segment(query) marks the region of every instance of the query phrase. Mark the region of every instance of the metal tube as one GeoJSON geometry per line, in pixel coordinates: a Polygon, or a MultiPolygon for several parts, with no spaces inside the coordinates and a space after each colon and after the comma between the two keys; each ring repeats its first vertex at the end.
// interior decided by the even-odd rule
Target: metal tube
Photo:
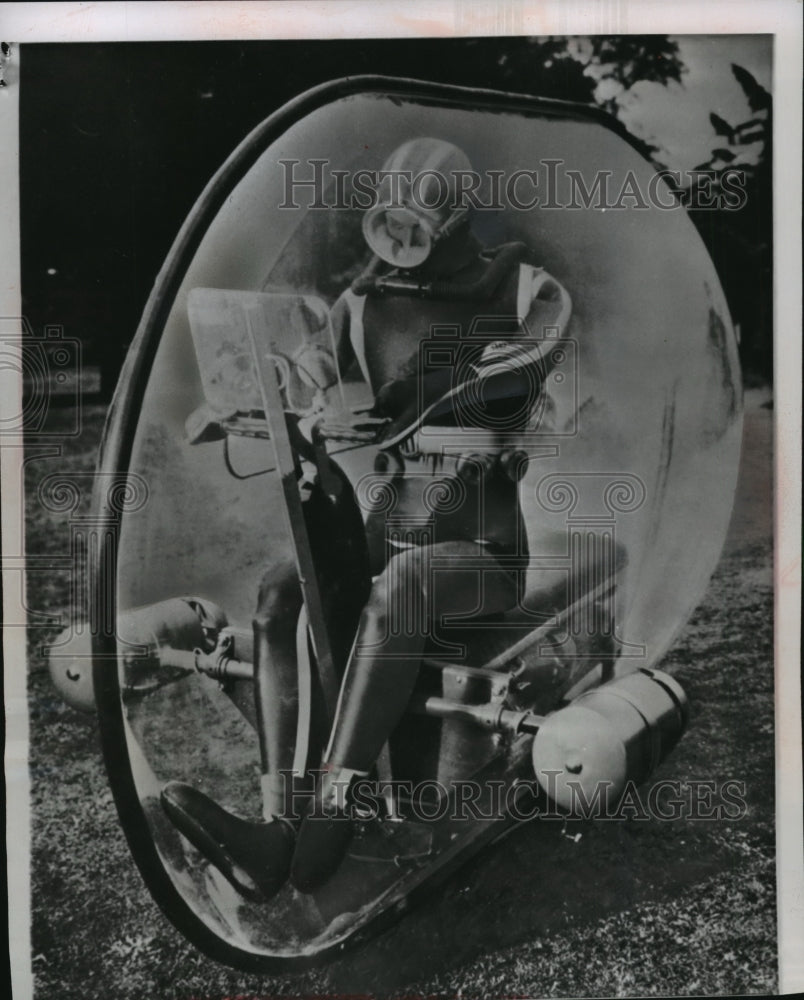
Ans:
{"type": "Polygon", "coordinates": [[[334,664],[313,557],[307,532],[298,482],[298,460],[293,451],[286,428],[285,415],[276,374],[273,356],[266,356],[258,338],[257,329],[263,322],[262,314],[256,305],[244,308],[246,325],[266,421],[268,425],[285,502],[283,508],[306,608],[321,686],[330,721],[334,720],[340,687],[334,664]]]}
{"type": "Polygon", "coordinates": [[[446,719],[455,719],[472,723],[494,731],[502,731],[514,734],[525,733],[535,733],[543,721],[542,717],[526,711],[518,712],[493,704],[470,705],[453,702],[437,696],[432,696],[425,699],[413,702],[413,712],[446,719]]]}
{"type": "Polygon", "coordinates": [[[196,671],[196,654],[191,650],[179,649],[169,646],[160,646],[157,651],[160,666],[165,667],[174,668],[192,671],[196,671]]]}
{"type": "Polygon", "coordinates": [[[218,681],[233,680],[244,680],[253,681],[253,664],[225,656],[221,656],[219,651],[207,653],[197,648],[193,653],[162,647],[160,661],[165,665],[187,666],[186,657],[190,657],[190,667],[218,681]]]}

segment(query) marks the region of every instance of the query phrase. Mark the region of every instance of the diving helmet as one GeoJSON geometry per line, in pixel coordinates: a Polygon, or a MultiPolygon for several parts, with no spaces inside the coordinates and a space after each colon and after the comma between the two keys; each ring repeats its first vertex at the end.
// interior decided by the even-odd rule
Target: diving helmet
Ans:
{"type": "Polygon", "coordinates": [[[379,175],[377,204],[365,213],[362,225],[365,240],[374,253],[386,263],[405,269],[417,267],[426,261],[436,243],[455,229],[466,215],[466,208],[458,204],[458,187],[457,174],[471,171],[471,165],[465,153],[453,144],[441,139],[423,137],[411,140],[398,147],[386,161],[379,175]]]}

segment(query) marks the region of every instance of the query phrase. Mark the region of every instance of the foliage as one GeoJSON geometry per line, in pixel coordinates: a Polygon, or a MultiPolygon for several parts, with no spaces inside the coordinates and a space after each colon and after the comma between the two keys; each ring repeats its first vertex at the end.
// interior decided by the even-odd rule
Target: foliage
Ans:
{"type": "Polygon", "coordinates": [[[584,66],[584,74],[598,81],[598,85],[595,101],[612,114],[617,115],[623,96],[637,83],[650,82],[666,85],[672,81],[680,83],[685,70],[679,56],[678,44],[664,35],[644,36],[596,36],[586,39],[569,39],[567,46],[567,57],[578,59],[584,66]]]}
{"type": "MultiPolygon", "coordinates": [[[[626,94],[639,82],[649,82],[665,85],[671,82],[681,82],[685,68],[680,58],[678,44],[665,35],[649,35],[609,36],[600,35],[587,37],[552,36],[509,39],[506,53],[495,60],[497,64],[483,66],[487,87],[497,76],[505,88],[563,100],[597,105],[617,117],[626,94]]],[[[652,153],[653,147],[643,143],[645,154],[652,153]]]]}
{"type": "Polygon", "coordinates": [[[721,277],[734,321],[740,325],[742,336],[740,350],[743,366],[750,377],[769,381],[772,376],[772,263],[773,249],[772,160],[772,97],[745,68],[732,63],[732,73],[745,94],[752,116],[745,121],[732,125],[714,112],[710,114],[710,121],[717,137],[726,141],[714,148],[708,160],[698,165],[694,170],[708,173],[713,179],[712,191],[715,196],[723,192],[725,180],[736,172],[742,174],[745,202],[737,211],[690,212],[707,245],[721,277]]]}

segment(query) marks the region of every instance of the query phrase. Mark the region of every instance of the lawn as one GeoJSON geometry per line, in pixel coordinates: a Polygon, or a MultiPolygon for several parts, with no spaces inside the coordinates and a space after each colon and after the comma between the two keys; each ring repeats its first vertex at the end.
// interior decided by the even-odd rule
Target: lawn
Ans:
{"type": "MultiPolygon", "coordinates": [[[[145,890],[119,827],[100,754],[97,723],[62,704],[51,685],[41,648],[60,628],[55,624],[34,626],[29,632],[30,766],[32,789],[32,961],[38,998],[126,1000],[341,995],[502,997],[523,996],[612,996],[772,993],[776,989],[773,632],[771,477],[772,414],[761,391],[747,395],[745,444],[738,499],[724,555],[702,604],[662,665],[686,687],[692,708],[691,727],[659,775],[684,782],[736,780],[745,784],[746,814],[738,819],[525,825],[497,844],[384,935],[327,968],[295,976],[257,977],[222,967],[195,951],[166,920],[145,890]]],[[[104,415],[101,407],[86,407],[80,437],[65,439],[60,456],[36,458],[32,447],[27,468],[27,555],[57,558],[69,552],[70,518],[41,504],[36,488],[47,474],[92,470],[104,415]]],[[[74,596],[68,571],[49,568],[29,574],[28,606],[34,611],[67,618],[74,596]]],[[[53,411],[52,421],[68,421],[67,411],[53,411]]]]}

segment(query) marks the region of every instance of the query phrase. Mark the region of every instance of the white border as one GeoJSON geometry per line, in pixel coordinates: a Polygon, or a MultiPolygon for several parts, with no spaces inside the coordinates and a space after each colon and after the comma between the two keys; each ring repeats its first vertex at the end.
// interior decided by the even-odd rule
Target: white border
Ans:
{"type": "Polygon", "coordinates": [[[412,37],[468,35],[635,33],[709,34],[785,33],[800,37],[800,4],[795,0],[675,0],[672,7],[664,0],[462,0],[269,0],[246,2],[205,0],[186,2],[46,3],[0,3],[0,20],[5,35],[20,43],[31,41],[123,41],[377,37],[412,37]]]}
{"type": "MultiPolygon", "coordinates": [[[[674,0],[586,0],[500,0],[316,0],[277,0],[270,2],[73,3],[0,3],[2,39],[18,44],[32,42],[374,37],[442,37],[477,35],[628,33],[713,34],[774,34],[775,169],[774,178],[776,363],[775,370],[776,463],[776,766],[780,993],[804,992],[804,896],[800,687],[801,507],[801,208],[802,20],[799,0],[674,0]]],[[[29,955],[28,840],[19,836],[19,822],[28,823],[27,736],[24,672],[7,670],[6,677],[8,812],[17,835],[8,839],[11,956],[29,955]]],[[[0,316],[20,315],[18,186],[17,90],[14,82],[0,93],[0,238],[4,273],[0,288],[0,316]]],[[[20,497],[14,452],[3,451],[3,551],[22,552],[21,520],[11,501],[20,497]]],[[[4,633],[6,665],[24,659],[23,629],[4,633]]],[[[9,606],[20,592],[18,574],[4,570],[4,620],[20,611],[9,606]]],[[[14,996],[19,1000],[31,994],[30,968],[20,969],[18,960],[12,962],[14,996]]],[[[0,405],[17,406],[19,389],[3,384],[0,405]]]]}
{"type": "MultiPolygon", "coordinates": [[[[28,730],[26,629],[20,625],[27,620],[22,598],[25,583],[22,571],[24,544],[22,434],[0,437],[0,512],[2,528],[2,561],[4,700],[6,735],[4,758],[6,787],[6,825],[9,951],[14,998],[32,995],[30,928],[30,787],[28,769],[28,730]]],[[[11,324],[7,318],[21,317],[21,296],[18,121],[19,117],[19,64],[16,50],[4,69],[5,86],[0,92],[0,241],[2,272],[0,279],[0,321],[5,332],[11,324]]],[[[4,430],[10,429],[22,411],[21,353],[6,343],[2,345],[4,362],[0,369],[0,416],[4,430]]]]}
{"type": "Polygon", "coordinates": [[[774,43],[774,330],[775,468],[775,536],[774,569],[776,629],[775,645],[776,685],[776,814],[779,993],[804,992],[804,792],[802,786],[801,665],[801,531],[802,303],[801,299],[802,255],[801,233],[802,213],[802,37],[801,4],[769,4],[773,11],[784,6],[786,16],[776,27],[774,43]]]}

